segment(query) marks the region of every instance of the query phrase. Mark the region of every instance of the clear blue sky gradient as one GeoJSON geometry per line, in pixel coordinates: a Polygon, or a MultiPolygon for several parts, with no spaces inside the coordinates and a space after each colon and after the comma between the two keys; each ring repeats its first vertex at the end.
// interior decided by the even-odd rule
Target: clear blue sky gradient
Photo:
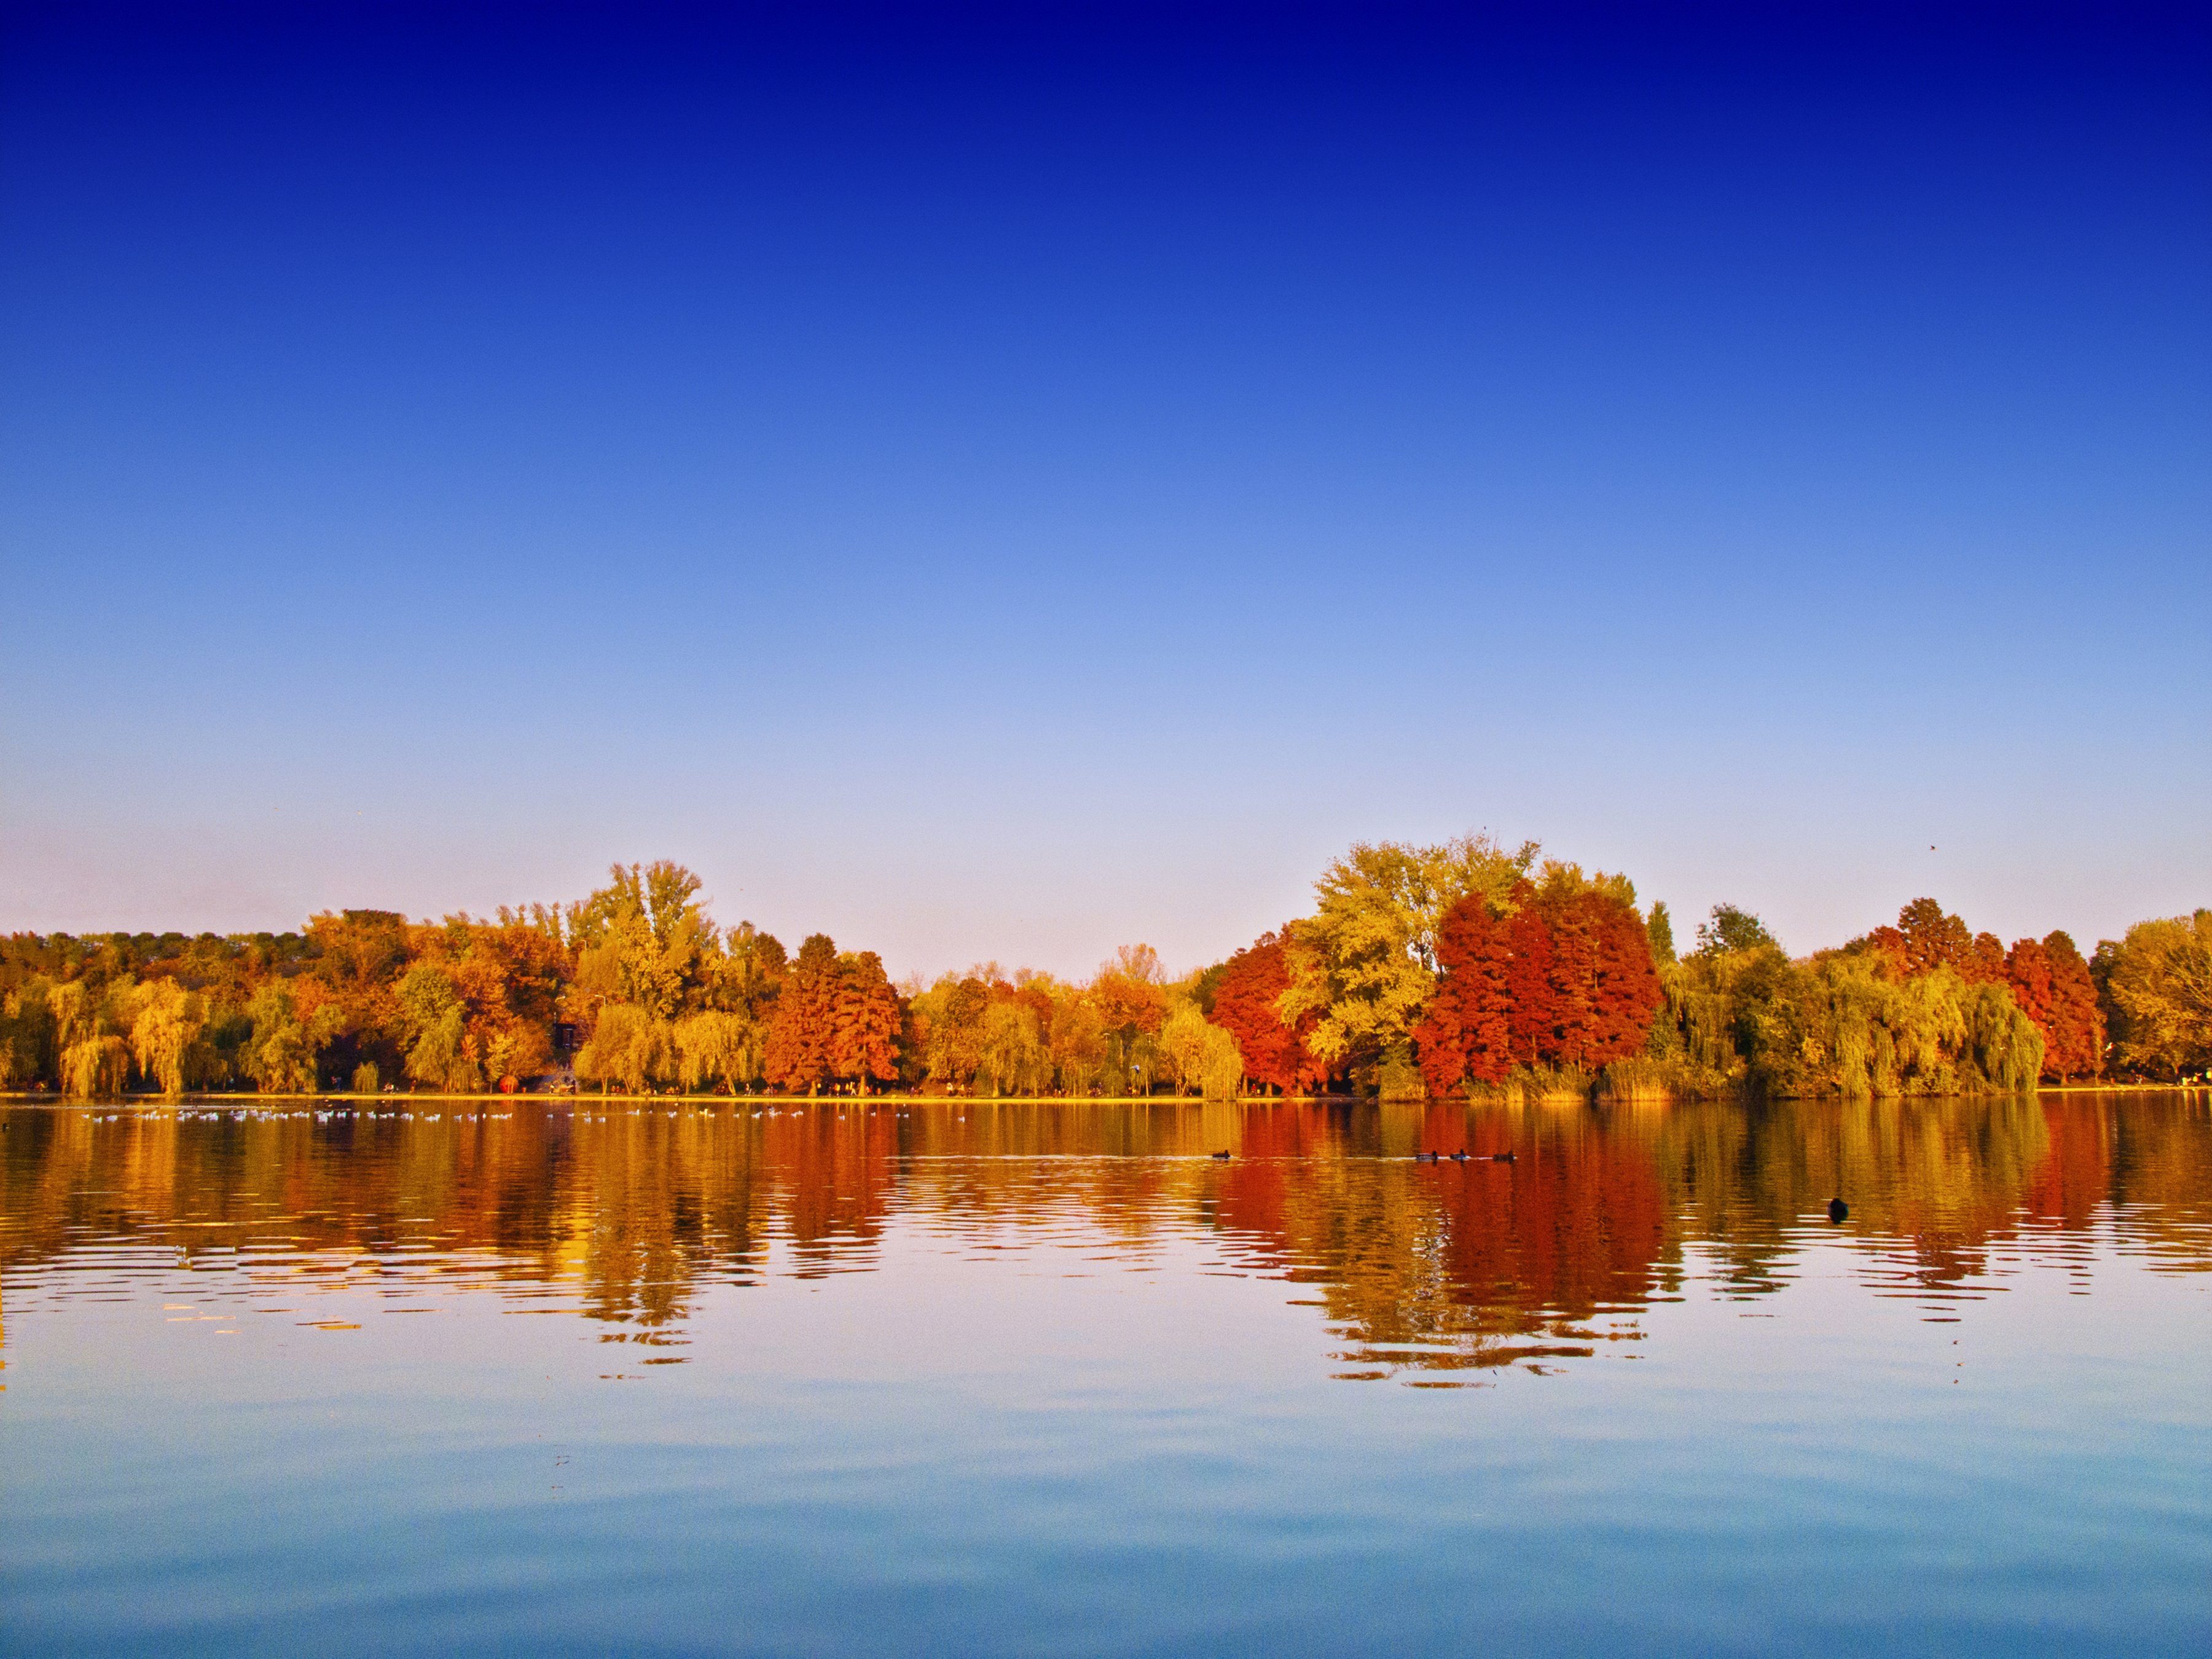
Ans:
{"type": "Polygon", "coordinates": [[[438,913],[586,891],[610,860],[675,857],[702,872],[719,916],[879,950],[898,974],[994,958],[1076,972],[1139,939],[1180,968],[1216,959],[1303,908],[1321,864],[1352,841],[1490,831],[1630,875],[1687,921],[1722,898],[1759,910],[1796,951],[1842,941],[1926,892],[2008,938],[2065,926],[2084,941],[2212,899],[2212,15],[2200,7],[1304,9],[730,9],[10,5],[0,74],[0,928],[284,927],[326,906],[438,913]]]}

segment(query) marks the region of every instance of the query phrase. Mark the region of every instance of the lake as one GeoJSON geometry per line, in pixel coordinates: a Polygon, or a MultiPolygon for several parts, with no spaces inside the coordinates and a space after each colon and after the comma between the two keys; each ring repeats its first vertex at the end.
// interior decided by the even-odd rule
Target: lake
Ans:
{"type": "Polygon", "coordinates": [[[2212,1109],[2204,1093],[1602,1109],[1190,1103],[315,1101],[0,1109],[0,1646],[7,1654],[1054,1655],[2186,1653],[2212,1652],[2212,1109]]]}

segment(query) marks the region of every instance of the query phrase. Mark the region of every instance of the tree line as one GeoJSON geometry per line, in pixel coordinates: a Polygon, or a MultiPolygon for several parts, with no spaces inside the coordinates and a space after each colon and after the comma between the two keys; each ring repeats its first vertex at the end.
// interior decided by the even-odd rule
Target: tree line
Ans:
{"type": "Polygon", "coordinates": [[[2139,923],[2086,958],[2065,933],[2003,945],[1925,898],[1844,945],[1792,958],[1749,912],[1719,905],[1679,955],[1664,903],[1640,907],[1632,882],[1471,836],[1436,846],[1358,844],[1316,884],[1314,908],[1215,965],[1171,978],[1148,945],[1125,946],[1084,981],[995,965],[894,985],[878,957],[812,934],[793,953],[750,922],[720,927],[705,910],[697,877],[673,863],[613,867],[608,884],[579,902],[420,922],[369,909],[318,914],[297,934],[12,934],[0,943],[0,1088],[89,1096],[238,1090],[472,1092],[552,1083],[618,1091],[915,1091],[1000,1096],[1301,1093],[1633,1096],[1972,1094],[2104,1075],[2172,1082],[2212,1068],[2212,910],[2139,923]]]}

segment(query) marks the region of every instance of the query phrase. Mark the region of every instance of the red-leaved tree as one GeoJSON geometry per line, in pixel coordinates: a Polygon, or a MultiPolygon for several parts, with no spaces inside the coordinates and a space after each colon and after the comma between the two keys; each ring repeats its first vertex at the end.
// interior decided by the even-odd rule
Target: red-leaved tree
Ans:
{"type": "Polygon", "coordinates": [[[1492,915],[1483,896],[1471,894],[1448,909],[1439,924],[1436,949],[1442,977],[1421,1022],[1412,1033],[1425,1082],[1432,1095],[1446,1095],[1468,1080],[1492,1084],[1503,1080],[1513,1063],[1510,967],[1511,951],[1508,923],[1492,915]]]}
{"type": "Polygon", "coordinates": [[[2075,1076],[2094,1075],[2101,1071],[2105,1038],[2104,1020],[2089,970],[2069,934],[2055,931],[2040,943],[2030,939],[2016,941],[2005,958],[2006,979],[2015,1001],[2041,1030],[2045,1041],[2044,1074],[2063,1082],[2075,1076]]]}
{"type": "Polygon", "coordinates": [[[1597,1005],[1596,1034],[1589,1064],[1601,1066],[1641,1053],[1648,1041],[1653,1021],[1663,1000],[1663,992],[1651,953],[1649,931],[1632,904],[1608,896],[1594,895],[1597,913],[1592,922],[1596,947],[1595,998],[1597,1005]]]}
{"type": "Polygon", "coordinates": [[[1645,929],[1632,903],[1599,890],[1540,896],[1525,884],[1511,896],[1521,908],[1510,918],[1495,917],[1484,898],[1473,896],[1454,906],[1440,922],[1437,947],[1441,978],[1414,1038],[1425,1079],[1432,1093],[1445,1094],[1466,1082],[1498,1083],[1516,1064],[1597,1068],[1641,1052],[1662,997],[1645,929]]]}
{"type": "Polygon", "coordinates": [[[1211,1022],[1228,1031],[1237,1042],[1248,1079],[1292,1094],[1325,1080],[1326,1066],[1311,1054],[1304,1041],[1316,1022],[1315,1015],[1305,1015],[1296,1026],[1285,1025],[1277,1012],[1277,1001],[1291,982],[1284,937],[1271,932],[1228,959],[1216,988],[1211,1022]]]}
{"type": "Polygon", "coordinates": [[[1549,1059],[1556,1050],[1555,992],[1553,976],[1553,950],[1550,931],[1533,904],[1533,890],[1524,883],[1515,896],[1522,906],[1506,924],[1508,957],[1506,966],[1509,1047],[1516,1062],[1531,1066],[1549,1059]]]}

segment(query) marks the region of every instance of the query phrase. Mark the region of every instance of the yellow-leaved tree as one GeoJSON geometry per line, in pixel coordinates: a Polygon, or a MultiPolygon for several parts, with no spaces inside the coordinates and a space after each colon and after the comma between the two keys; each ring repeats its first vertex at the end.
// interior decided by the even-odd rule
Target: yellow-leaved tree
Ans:
{"type": "Polygon", "coordinates": [[[2124,1067],[2154,1075],[2176,1077],[2212,1068],[2212,909],[2199,908],[2190,916],[2146,921],[2130,927],[2122,941],[2100,944],[2093,967],[2103,990],[2116,1058],[2124,1067]]]}
{"type": "Polygon", "coordinates": [[[133,1010],[128,1042],[141,1074],[153,1082],[163,1095],[173,1097],[183,1092],[185,1060],[206,1020],[204,1000],[168,977],[137,984],[132,994],[133,1010]]]}
{"type": "Polygon", "coordinates": [[[1512,889],[1528,876],[1540,848],[1532,841],[1509,853],[1486,835],[1472,835],[1427,848],[1395,842],[1358,843],[1329,866],[1316,884],[1316,912],[1292,925],[1287,954],[1291,983],[1277,1003],[1285,1024],[1315,1017],[1308,1047],[1332,1068],[1401,1056],[1437,984],[1436,938],[1443,914],[1462,897],[1480,893],[1500,913],[1510,912],[1512,889]]]}

